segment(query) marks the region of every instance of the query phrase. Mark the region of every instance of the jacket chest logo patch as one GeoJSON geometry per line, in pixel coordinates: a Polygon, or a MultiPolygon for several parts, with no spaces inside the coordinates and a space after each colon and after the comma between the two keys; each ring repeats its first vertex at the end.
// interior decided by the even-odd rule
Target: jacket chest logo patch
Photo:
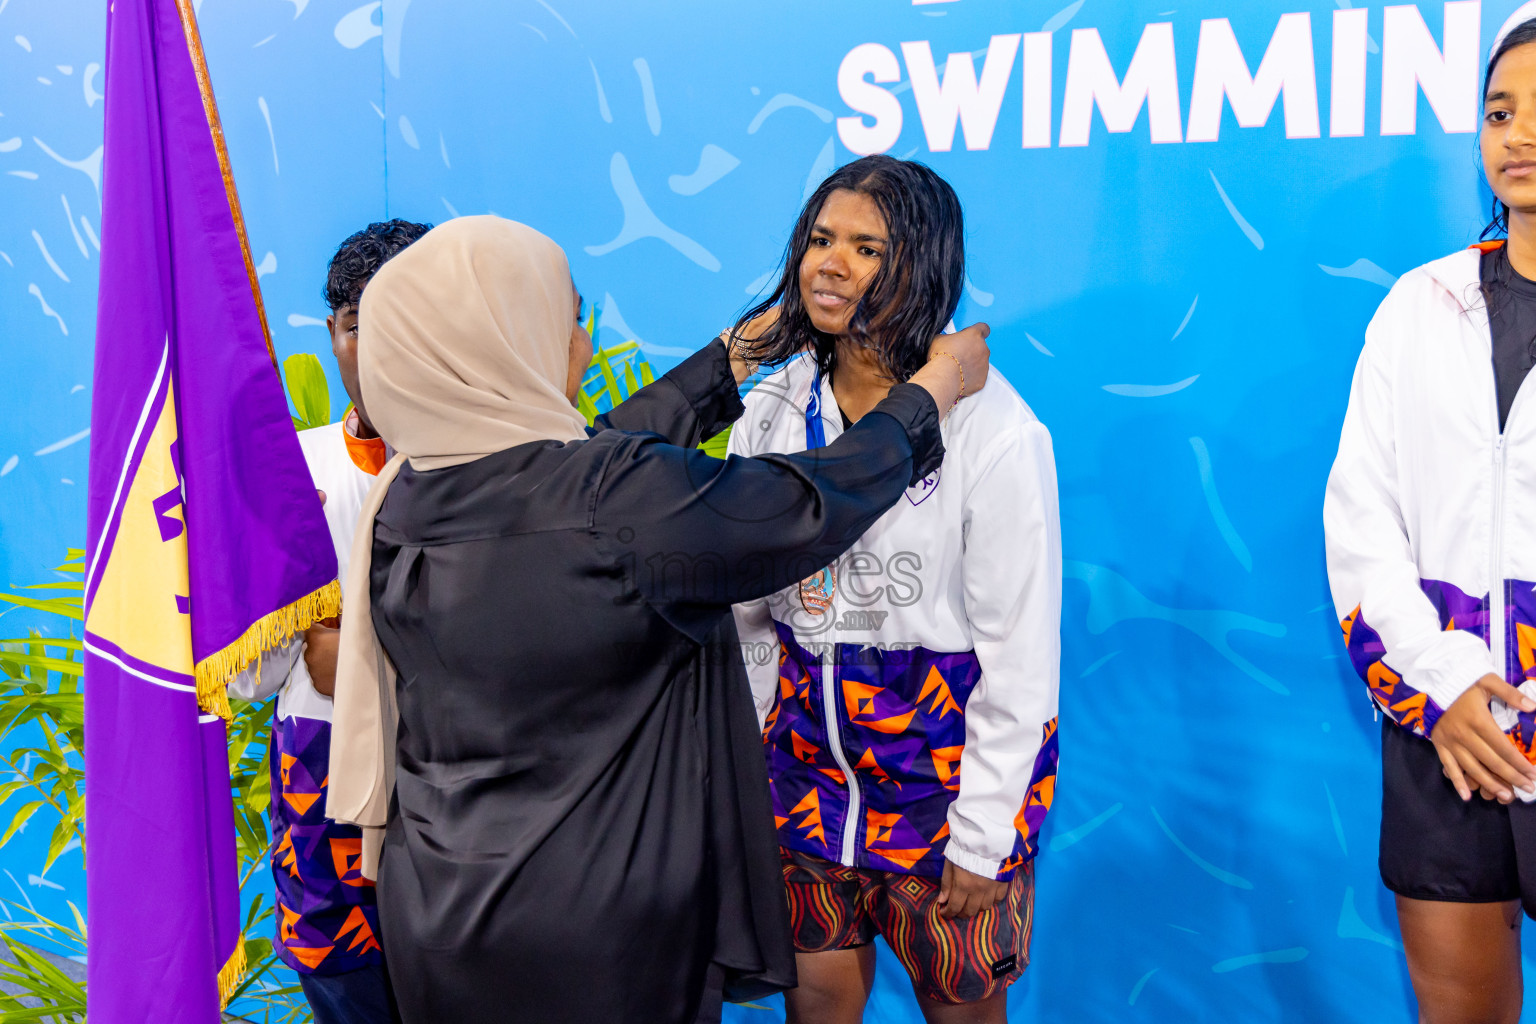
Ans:
{"type": "Polygon", "coordinates": [[[851,631],[879,631],[889,612],[884,610],[879,611],[863,610],[847,610],[837,624],[840,629],[851,631]]]}
{"type": "Polygon", "coordinates": [[[940,482],[941,468],[936,468],[934,471],[907,489],[904,493],[905,498],[914,506],[920,505],[935,492],[940,482]]]}

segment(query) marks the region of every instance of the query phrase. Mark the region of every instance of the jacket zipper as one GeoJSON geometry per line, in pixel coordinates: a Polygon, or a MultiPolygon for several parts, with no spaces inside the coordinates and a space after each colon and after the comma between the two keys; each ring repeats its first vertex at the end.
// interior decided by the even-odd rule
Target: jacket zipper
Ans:
{"type": "Polygon", "coordinates": [[[1507,461],[1506,437],[1526,388],[1524,379],[1518,388],[1503,426],[1499,425],[1497,371],[1493,364],[1491,323],[1487,325],[1489,366],[1494,376],[1492,409],[1494,426],[1496,431],[1493,458],[1494,489],[1491,543],[1490,606],[1489,638],[1490,652],[1496,659],[1497,673],[1501,679],[1506,679],[1508,669],[1505,583],[1502,569],[1503,507],[1507,461]]]}
{"type": "MultiPolygon", "coordinates": [[[[840,841],[840,862],[847,867],[854,867],[854,849],[861,811],[859,790],[851,767],[842,748],[838,718],[837,682],[836,675],[838,661],[836,657],[837,643],[828,641],[822,653],[822,694],[829,749],[845,778],[845,786],[848,792],[848,808],[840,841]]],[[[826,614],[831,614],[834,609],[829,608],[826,614]]]]}
{"type": "MultiPolygon", "coordinates": [[[[821,678],[824,720],[828,739],[828,747],[845,780],[845,788],[848,794],[848,806],[840,841],[839,861],[845,866],[853,867],[858,826],[862,811],[860,794],[855,776],[843,749],[837,709],[840,705],[838,679],[839,662],[837,655],[840,645],[836,640],[835,626],[829,631],[821,657],[821,678]]],[[[831,398],[831,405],[835,407],[836,400],[829,380],[823,384],[821,393],[823,416],[828,405],[827,398],[831,398]]],[[[837,596],[834,589],[831,605],[823,612],[831,623],[835,623],[838,612],[837,596]]]]}
{"type": "Polygon", "coordinates": [[[1489,639],[1490,649],[1495,658],[1500,678],[1504,678],[1507,669],[1505,611],[1505,589],[1502,572],[1502,549],[1503,497],[1506,456],[1505,451],[1505,435],[1501,432],[1494,442],[1494,490],[1493,511],[1494,517],[1491,546],[1490,607],[1489,639]]]}
{"type": "MultiPolygon", "coordinates": [[[[1526,390],[1523,380],[1511,405],[1503,429],[1496,435],[1494,449],[1494,494],[1493,509],[1494,519],[1491,546],[1490,611],[1490,649],[1497,659],[1497,671],[1501,679],[1508,681],[1509,658],[1506,648],[1508,639],[1506,619],[1506,587],[1502,564],[1503,508],[1508,452],[1506,441],[1509,430],[1526,390]]],[[[1497,427],[1497,398],[1495,389],[1494,423],[1497,427]]]]}

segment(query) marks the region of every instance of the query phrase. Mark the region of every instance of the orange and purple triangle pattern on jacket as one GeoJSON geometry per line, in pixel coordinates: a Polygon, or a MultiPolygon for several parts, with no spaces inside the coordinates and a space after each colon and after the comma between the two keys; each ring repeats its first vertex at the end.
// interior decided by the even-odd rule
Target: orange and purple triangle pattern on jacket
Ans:
{"type": "MultiPolygon", "coordinates": [[[[764,739],[781,845],[829,860],[841,861],[848,829],[853,829],[853,866],[936,877],[942,873],[944,847],[949,837],[948,810],[960,789],[960,766],[965,743],[964,707],[981,674],[973,653],[944,654],[923,650],[839,649],[834,707],[824,707],[821,659],[798,644],[786,628],[779,626],[781,647],[778,698],[765,720],[764,739]],[[829,711],[836,718],[843,761],[852,767],[863,821],[850,822],[849,781],[831,750],[826,724],[829,711]]],[[[1036,837],[1052,800],[1058,755],[1055,719],[1047,723],[1026,796],[1015,819],[1017,842],[999,872],[1007,878],[1036,853],[1036,837]]]]}
{"type": "Polygon", "coordinates": [[[377,962],[383,954],[377,936],[377,914],[374,884],[361,874],[361,834],[355,826],[339,824],[326,818],[325,792],[328,775],[330,723],[315,719],[292,717],[274,719],[271,814],[273,835],[280,837],[272,853],[279,921],[276,949],[285,962],[302,973],[335,974],[377,962]]]}
{"type": "MultiPolygon", "coordinates": [[[[1378,633],[1367,623],[1358,605],[1341,622],[1345,645],[1376,706],[1401,727],[1422,737],[1431,734],[1443,710],[1434,700],[1411,685],[1385,661],[1385,645],[1378,633]]],[[[1522,580],[1502,580],[1505,596],[1505,677],[1517,685],[1526,680],[1536,679],[1536,585],[1522,580]]],[[[1489,643],[1490,629],[1490,603],[1487,597],[1475,598],[1444,581],[1421,579],[1420,586],[1435,607],[1443,630],[1464,630],[1489,643]]],[[[1536,764],[1536,715],[1522,711],[1506,733],[1527,759],[1536,764]]]]}
{"type": "MultiPolygon", "coordinates": [[[[1366,683],[1372,698],[1384,713],[1402,727],[1420,736],[1428,736],[1433,730],[1444,709],[1426,694],[1404,681],[1401,673],[1385,662],[1386,644],[1363,615],[1361,606],[1356,606],[1341,622],[1344,642],[1354,668],[1366,683]]],[[[1436,610],[1441,630],[1465,630],[1488,644],[1490,635],[1490,602],[1488,596],[1474,597],[1449,582],[1431,579],[1420,579],[1420,588],[1436,610]]],[[[1506,641],[1512,650],[1506,652],[1507,673],[1510,678],[1517,678],[1524,669],[1513,654],[1520,621],[1536,617],[1536,609],[1529,600],[1529,585],[1522,586],[1516,581],[1505,581],[1505,594],[1513,599],[1506,602],[1506,632],[1506,641]]]]}

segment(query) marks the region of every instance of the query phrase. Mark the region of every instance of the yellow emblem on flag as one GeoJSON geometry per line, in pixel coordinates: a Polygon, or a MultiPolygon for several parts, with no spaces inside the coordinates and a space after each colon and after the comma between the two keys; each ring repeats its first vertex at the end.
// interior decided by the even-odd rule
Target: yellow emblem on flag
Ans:
{"type": "Polygon", "coordinates": [[[163,402],[142,458],[132,471],[109,550],[98,556],[104,558],[86,626],[87,630],[131,658],[165,670],[190,677],[194,669],[191,638],[189,579],[186,527],[177,449],[178,433],[173,382],[167,385],[163,402]]]}

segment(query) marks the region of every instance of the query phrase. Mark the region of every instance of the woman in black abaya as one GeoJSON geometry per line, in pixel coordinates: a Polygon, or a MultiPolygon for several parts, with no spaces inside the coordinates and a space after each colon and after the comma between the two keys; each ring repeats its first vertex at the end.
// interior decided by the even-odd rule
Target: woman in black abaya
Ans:
{"type": "Polygon", "coordinates": [[[717,461],[692,447],[739,416],[744,363],[717,340],[610,414],[590,436],[570,403],[572,285],[563,252],[533,229],[494,217],[459,218],[436,229],[381,269],[363,296],[360,383],[370,420],[397,451],[364,510],[347,585],[329,785],[332,814],[365,826],[364,873],[377,871],[382,937],[405,1024],[718,1021],[722,998],[751,998],[794,985],[793,961],[760,742],[729,606],[776,591],[832,562],[941,458],[940,413],[986,380],[985,329],[940,338],[927,366],[824,451],[717,461]]]}

